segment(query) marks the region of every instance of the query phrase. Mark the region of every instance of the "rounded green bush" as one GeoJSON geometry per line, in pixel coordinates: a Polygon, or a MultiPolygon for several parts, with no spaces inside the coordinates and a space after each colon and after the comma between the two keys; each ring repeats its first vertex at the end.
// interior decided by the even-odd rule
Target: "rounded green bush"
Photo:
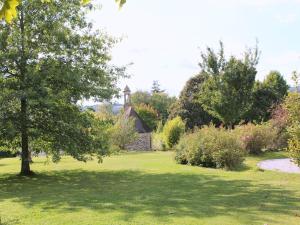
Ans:
{"type": "Polygon", "coordinates": [[[245,152],[241,146],[240,142],[232,131],[229,131],[222,128],[216,128],[212,126],[208,126],[196,131],[193,133],[184,135],[180,140],[176,148],[176,154],[175,159],[178,163],[183,164],[187,164],[206,167],[220,168],[231,169],[235,168],[241,164],[244,160],[245,152]]]}
{"type": "Polygon", "coordinates": [[[165,138],[166,142],[168,148],[171,148],[177,144],[180,138],[184,133],[185,129],[185,124],[179,116],[171,120],[167,121],[163,129],[163,134],[165,138]]]}

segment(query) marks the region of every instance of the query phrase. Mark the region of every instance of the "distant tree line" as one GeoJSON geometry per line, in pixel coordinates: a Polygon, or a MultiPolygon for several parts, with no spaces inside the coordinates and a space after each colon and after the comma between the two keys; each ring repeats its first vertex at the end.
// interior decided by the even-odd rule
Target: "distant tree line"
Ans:
{"type": "Polygon", "coordinates": [[[188,80],[180,95],[178,101],[170,108],[170,119],[179,116],[186,121],[187,128],[192,128],[210,124],[211,123],[218,125],[222,124],[228,127],[232,127],[242,122],[255,122],[257,123],[269,120],[271,116],[272,108],[281,103],[288,92],[288,86],[282,75],[277,71],[271,71],[262,82],[256,80],[257,71],[256,67],[259,60],[259,51],[257,47],[245,51],[243,58],[239,58],[232,56],[226,59],[224,55],[224,49],[222,41],[219,50],[217,54],[213,49],[209,48],[201,54],[201,60],[199,64],[201,70],[197,75],[188,80]]]}
{"type": "Polygon", "coordinates": [[[133,105],[138,113],[142,118],[152,129],[156,128],[159,121],[162,121],[162,124],[166,122],[169,116],[169,110],[172,104],[176,103],[176,97],[169,96],[165,91],[166,90],[161,89],[160,85],[158,81],[154,81],[151,90],[151,92],[147,91],[138,91],[132,94],[131,99],[133,105]]]}

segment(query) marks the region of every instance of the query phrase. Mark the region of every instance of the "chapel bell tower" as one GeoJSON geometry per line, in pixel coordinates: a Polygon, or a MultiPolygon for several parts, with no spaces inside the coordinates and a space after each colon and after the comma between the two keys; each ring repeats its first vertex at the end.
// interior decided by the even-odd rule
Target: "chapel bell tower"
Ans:
{"type": "Polygon", "coordinates": [[[131,105],[131,92],[130,88],[126,85],[126,86],[123,92],[124,94],[124,108],[125,108],[131,105]]]}

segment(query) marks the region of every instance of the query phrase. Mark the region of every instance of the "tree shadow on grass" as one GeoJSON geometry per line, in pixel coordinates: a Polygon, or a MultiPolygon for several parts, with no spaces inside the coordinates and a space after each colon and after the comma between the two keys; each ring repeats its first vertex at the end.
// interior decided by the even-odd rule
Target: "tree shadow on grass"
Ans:
{"type": "Polygon", "coordinates": [[[246,171],[252,168],[248,165],[244,163],[243,163],[237,167],[233,170],[231,171],[239,172],[246,171]]]}
{"type": "Polygon", "coordinates": [[[272,222],[272,218],[268,218],[263,214],[269,212],[294,216],[295,211],[299,206],[299,198],[293,192],[267,185],[256,186],[247,180],[227,180],[217,177],[200,174],[180,174],[174,173],[152,174],[135,171],[104,171],[98,172],[77,170],[44,173],[31,178],[11,176],[0,177],[0,201],[9,200],[30,206],[37,205],[44,210],[58,210],[64,212],[75,212],[85,208],[102,213],[117,211],[122,213],[121,221],[130,221],[139,212],[156,217],[165,222],[172,217],[191,217],[195,218],[212,217],[225,215],[230,216],[241,215],[247,224],[264,221],[272,222]]]}
{"type": "Polygon", "coordinates": [[[11,225],[20,224],[20,220],[15,218],[13,219],[5,219],[4,221],[0,215],[0,225],[11,225]]]}

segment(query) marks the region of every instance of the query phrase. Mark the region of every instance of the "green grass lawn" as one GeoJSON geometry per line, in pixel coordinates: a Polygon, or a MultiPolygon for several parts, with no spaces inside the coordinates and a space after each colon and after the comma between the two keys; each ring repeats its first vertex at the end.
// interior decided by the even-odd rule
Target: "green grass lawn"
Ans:
{"type": "Polygon", "coordinates": [[[172,152],[153,152],[149,153],[126,153],[105,159],[103,165],[96,162],[82,163],[69,158],[65,158],[58,164],[45,164],[45,158],[35,158],[31,168],[38,174],[32,178],[17,177],[20,161],[16,159],[0,159],[0,210],[1,224],[26,224],[30,225],[63,224],[115,224],[137,224],[141,225],[150,224],[195,224],[199,225],[206,224],[230,225],[239,224],[290,224],[300,224],[300,175],[258,170],[255,163],[266,158],[277,158],[284,157],[284,153],[270,153],[262,157],[248,157],[245,166],[238,171],[231,172],[220,170],[178,165],[174,162],[172,152]]]}

